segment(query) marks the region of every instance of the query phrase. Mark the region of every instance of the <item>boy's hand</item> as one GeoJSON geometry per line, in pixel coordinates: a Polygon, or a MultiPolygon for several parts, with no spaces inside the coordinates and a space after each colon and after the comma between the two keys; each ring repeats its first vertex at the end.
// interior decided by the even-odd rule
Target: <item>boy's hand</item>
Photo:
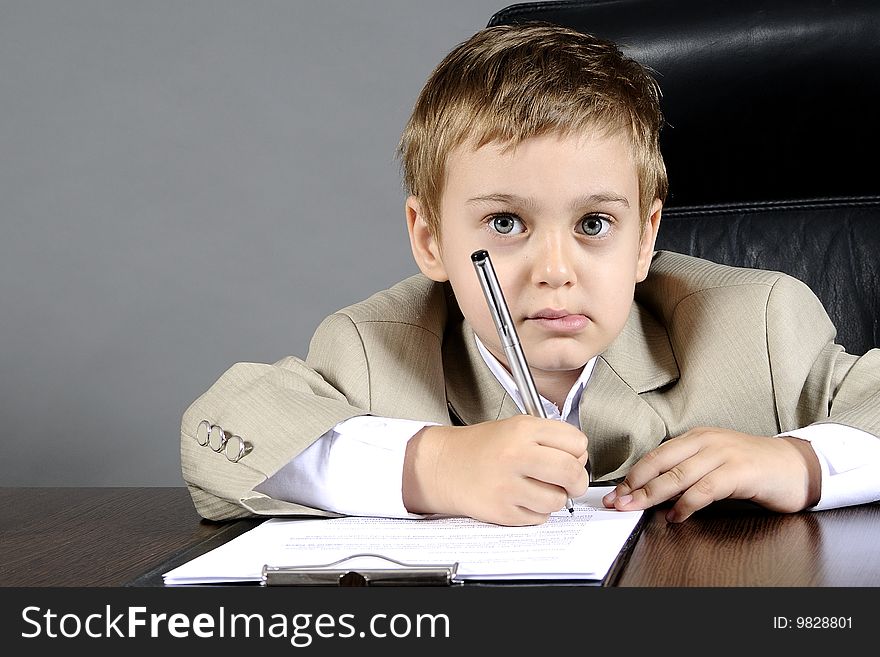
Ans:
{"type": "Polygon", "coordinates": [[[530,525],[543,523],[552,512],[562,509],[568,497],[578,497],[587,490],[588,480],[585,465],[587,458],[587,439],[583,433],[568,423],[524,415],[518,415],[507,419],[463,427],[435,426],[426,427],[410,440],[406,452],[403,480],[404,503],[411,512],[462,515],[501,525],[530,525]]]}
{"type": "Polygon", "coordinates": [[[679,496],[665,518],[671,522],[681,522],[698,510],[717,500],[732,498],[750,500],[771,510],[782,512],[798,512],[819,501],[821,472],[819,462],[809,443],[792,437],[773,438],[749,435],[725,429],[695,428],[676,438],[668,440],[647,454],[632,467],[624,481],[603,499],[605,506],[625,510],[644,509],[679,496]]]}

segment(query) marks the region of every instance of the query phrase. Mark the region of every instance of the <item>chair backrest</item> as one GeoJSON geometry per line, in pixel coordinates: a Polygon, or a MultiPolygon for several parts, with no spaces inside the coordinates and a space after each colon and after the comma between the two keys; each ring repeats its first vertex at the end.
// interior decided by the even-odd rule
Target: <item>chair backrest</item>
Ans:
{"type": "Polygon", "coordinates": [[[880,155],[880,3],[875,0],[739,0],[733,4],[698,0],[605,0],[570,2],[538,2],[511,5],[495,14],[488,25],[538,20],[564,25],[616,41],[626,53],[654,70],[663,94],[665,125],[660,140],[671,184],[657,247],[687,253],[727,264],[785,271],[807,283],[821,299],[838,329],[838,342],[857,355],[880,345],[880,168],[875,161],[880,155]]]}

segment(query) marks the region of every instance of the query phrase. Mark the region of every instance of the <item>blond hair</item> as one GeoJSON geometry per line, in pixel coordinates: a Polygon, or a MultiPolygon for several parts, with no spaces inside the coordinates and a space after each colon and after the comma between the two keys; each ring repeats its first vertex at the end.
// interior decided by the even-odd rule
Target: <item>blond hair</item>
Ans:
{"type": "Polygon", "coordinates": [[[487,27],[453,49],[431,73],[417,100],[398,147],[406,192],[419,197],[424,218],[435,237],[440,237],[439,202],[445,183],[447,158],[454,149],[468,142],[476,148],[494,142],[513,146],[531,137],[556,133],[564,136],[588,130],[600,130],[607,134],[624,134],[629,140],[639,180],[640,213],[644,224],[654,199],[665,201],[668,187],[666,172],[659,146],[659,134],[662,123],[659,87],[647,68],[625,56],[613,42],[545,22],[487,27]]]}

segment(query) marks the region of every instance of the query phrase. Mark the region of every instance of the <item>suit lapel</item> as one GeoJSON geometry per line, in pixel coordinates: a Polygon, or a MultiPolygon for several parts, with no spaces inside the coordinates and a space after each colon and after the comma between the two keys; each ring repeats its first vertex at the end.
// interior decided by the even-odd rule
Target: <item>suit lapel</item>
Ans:
{"type": "Polygon", "coordinates": [[[665,424],[659,416],[626,382],[622,380],[604,358],[600,357],[596,363],[588,384],[582,396],[579,409],[580,426],[589,439],[588,450],[594,480],[611,479],[624,475],[639,458],[662,441],[666,436],[665,424]]]}
{"type": "Polygon", "coordinates": [[[519,413],[518,407],[486,365],[477,347],[472,329],[464,320],[449,323],[444,342],[444,371],[446,382],[447,401],[453,423],[470,425],[488,421],[507,418],[519,413]]]}
{"type": "Polygon", "coordinates": [[[610,347],[599,357],[580,401],[579,414],[581,427],[588,437],[593,477],[598,480],[615,478],[624,475],[637,460],[667,437],[665,422],[640,395],[678,381],[679,373],[666,330],[647,311],[637,304],[633,304],[628,320],[622,332],[610,347]]]}

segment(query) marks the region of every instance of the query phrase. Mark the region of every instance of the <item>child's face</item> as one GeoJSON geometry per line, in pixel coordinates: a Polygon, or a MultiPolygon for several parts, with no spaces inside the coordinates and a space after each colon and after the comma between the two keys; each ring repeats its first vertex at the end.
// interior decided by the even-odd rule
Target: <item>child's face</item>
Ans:
{"type": "Polygon", "coordinates": [[[470,257],[474,250],[486,249],[491,257],[531,370],[537,373],[568,372],[580,369],[591,357],[603,351],[623,329],[632,303],[635,284],[646,277],[660,218],[660,201],[656,201],[644,233],[640,238],[639,183],[628,143],[622,137],[587,134],[564,137],[553,135],[531,138],[507,151],[494,142],[475,150],[467,146],[454,150],[448,161],[446,186],[440,201],[441,230],[440,249],[421,223],[417,198],[407,201],[414,253],[422,271],[435,280],[450,280],[464,316],[485,345],[501,362],[507,362],[470,257]]]}

